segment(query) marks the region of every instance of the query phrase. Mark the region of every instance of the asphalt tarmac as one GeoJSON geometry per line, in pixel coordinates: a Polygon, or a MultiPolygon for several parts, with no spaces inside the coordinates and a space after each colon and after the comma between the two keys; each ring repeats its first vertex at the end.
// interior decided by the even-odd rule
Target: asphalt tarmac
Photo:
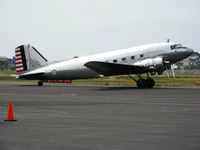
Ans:
{"type": "Polygon", "coordinates": [[[0,82],[0,150],[200,150],[200,88],[174,88],[156,87],[153,89],[138,89],[134,87],[120,86],[98,86],[76,85],[46,85],[40,88],[33,83],[11,82],[0,82]],[[16,122],[4,122],[7,114],[8,104],[12,99],[16,122]]]}

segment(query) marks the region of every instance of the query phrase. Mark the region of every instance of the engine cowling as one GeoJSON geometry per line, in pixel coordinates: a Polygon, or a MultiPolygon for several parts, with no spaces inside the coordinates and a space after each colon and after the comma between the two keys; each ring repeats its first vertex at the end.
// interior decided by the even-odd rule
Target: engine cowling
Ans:
{"type": "Polygon", "coordinates": [[[149,72],[153,73],[151,74],[159,73],[157,74],[162,74],[166,68],[166,64],[164,63],[164,59],[161,57],[158,57],[154,58],[150,58],[143,60],[139,61],[133,64],[135,65],[147,67],[149,72]]]}

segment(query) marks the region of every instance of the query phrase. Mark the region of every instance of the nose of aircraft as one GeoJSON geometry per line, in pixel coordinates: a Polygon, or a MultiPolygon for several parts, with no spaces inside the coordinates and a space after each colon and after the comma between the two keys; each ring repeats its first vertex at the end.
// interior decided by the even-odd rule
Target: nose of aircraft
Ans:
{"type": "Polygon", "coordinates": [[[194,53],[194,50],[190,48],[187,48],[187,51],[190,55],[194,53]]]}
{"type": "Polygon", "coordinates": [[[190,55],[194,53],[193,49],[185,47],[183,48],[176,49],[176,52],[184,53],[188,55],[190,55]]]}
{"type": "Polygon", "coordinates": [[[183,48],[176,49],[177,54],[180,56],[180,55],[186,58],[194,53],[193,49],[185,47],[183,48]]]}

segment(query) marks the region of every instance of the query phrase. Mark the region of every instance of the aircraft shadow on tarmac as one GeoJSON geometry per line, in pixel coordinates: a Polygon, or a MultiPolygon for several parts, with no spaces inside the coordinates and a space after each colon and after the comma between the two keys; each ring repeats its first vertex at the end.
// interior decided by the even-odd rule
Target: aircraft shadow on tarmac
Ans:
{"type": "Polygon", "coordinates": [[[156,87],[152,89],[153,88],[148,88],[142,89],[135,87],[124,87],[120,86],[118,87],[102,87],[98,89],[94,89],[97,90],[153,90],[164,89],[168,89],[164,87],[156,87]]]}
{"type": "MultiPolygon", "coordinates": [[[[57,88],[66,88],[81,87],[87,87],[92,89],[90,90],[103,90],[101,91],[106,90],[152,90],[152,88],[148,88],[142,89],[138,88],[135,86],[126,86],[118,85],[120,86],[100,85],[71,85],[73,86],[69,85],[45,85],[41,87],[36,86],[38,85],[32,84],[23,84],[19,85],[15,85],[15,86],[30,87],[34,87],[43,88],[47,87],[50,88],[48,87],[57,88]]],[[[167,89],[170,87],[154,87],[153,90],[162,89],[167,89]]]]}

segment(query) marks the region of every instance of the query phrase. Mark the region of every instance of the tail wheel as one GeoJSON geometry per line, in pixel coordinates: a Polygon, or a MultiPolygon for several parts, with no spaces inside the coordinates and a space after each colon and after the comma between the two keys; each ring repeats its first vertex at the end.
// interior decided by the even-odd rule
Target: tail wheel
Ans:
{"type": "Polygon", "coordinates": [[[43,86],[43,81],[38,81],[38,86],[43,86]]]}
{"type": "Polygon", "coordinates": [[[149,88],[153,88],[155,84],[155,81],[151,78],[147,78],[146,81],[146,87],[149,88]]]}
{"type": "Polygon", "coordinates": [[[146,80],[141,78],[141,80],[140,78],[137,82],[137,87],[140,88],[145,88],[146,86],[146,80]]]}

